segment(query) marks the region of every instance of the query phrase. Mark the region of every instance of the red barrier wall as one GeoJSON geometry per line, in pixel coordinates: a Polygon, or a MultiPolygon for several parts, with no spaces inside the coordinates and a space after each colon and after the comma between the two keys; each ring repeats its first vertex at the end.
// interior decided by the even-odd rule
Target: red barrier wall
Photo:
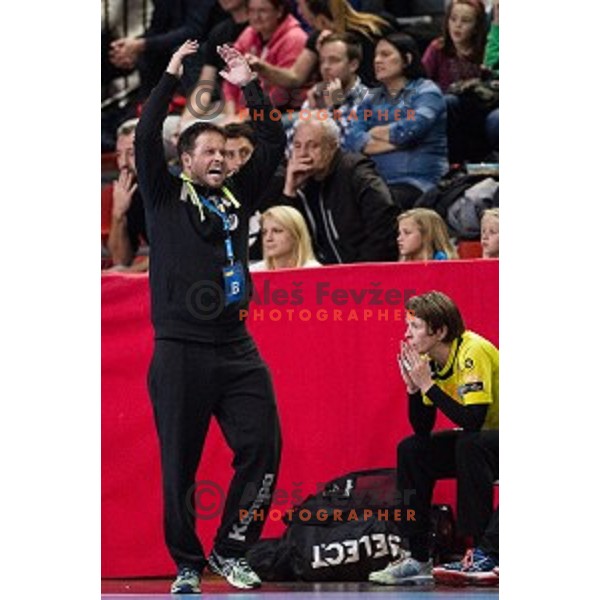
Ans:
{"type": "MultiPolygon", "coordinates": [[[[285,510],[316,489],[317,484],[352,470],[394,466],[397,441],[411,432],[407,417],[406,396],[395,358],[404,330],[403,296],[437,289],[450,295],[460,307],[467,326],[498,344],[498,262],[491,260],[396,264],[370,264],[253,274],[259,302],[253,303],[248,324],[273,375],[283,433],[282,463],[273,508],[285,510]]],[[[108,274],[102,276],[102,577],[168,575],[175,571],[163,543],[159,456],[150,403],[146,390],[146,375],[152,349],[147,276],[108,274]]],[[[212,425],[196,480],[213,482],[197,497],[200,501],[198,531],[208,553],[218,524],[219,493],[225,493],[231,474],[231,455],[217,426],[212,425]]],[[[435,501],[453,502],[454,484],[446,481],[437,485],[435,501]]],[[[280,522],[267,521],[263,536],[278,536],[284,529],[280,522]]],[[[437,428],[447,427],[450,422],[438,416],[437,428]]]]}

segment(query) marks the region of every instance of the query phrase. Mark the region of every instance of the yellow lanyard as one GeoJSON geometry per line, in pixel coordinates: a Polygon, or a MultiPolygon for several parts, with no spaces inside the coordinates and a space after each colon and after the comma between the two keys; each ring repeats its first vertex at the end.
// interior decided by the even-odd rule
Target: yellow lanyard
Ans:
{"type": "MultiPolygon", "coordinates": [[[[200,214],[201,222],[205,220],[205,217],[202,203],[193,185],[192,179],[183,172],[180,176],[184,182],[191,198],[192,203],[196,206],[200,214]]],[[[229,205],[230,203],[235,208],[239,208],[241,205],[230,190],[226,186],[222,186],[221,191],[227,200],[229,205]]],[[[222,207],[218,209],[222,212],[224,212],[224,208],[222,207]]]]}

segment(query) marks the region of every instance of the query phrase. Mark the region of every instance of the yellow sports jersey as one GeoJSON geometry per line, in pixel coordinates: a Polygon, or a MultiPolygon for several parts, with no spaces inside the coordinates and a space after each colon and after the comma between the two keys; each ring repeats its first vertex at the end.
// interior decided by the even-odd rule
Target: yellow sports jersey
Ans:
{"type": "MultiPolygon", "coordinates": [[[[490,342],[472,331],[465,331],[462,336],[453,341],[450,350],[449,358],[444,367],[433,375],[434,382],[447,394],[462,405],[483,404],[490,404],[482,430],[499,429],[499,350],[490,342]]],[[[432,406],[431,400],[424,395],[423,404],[432,406]]]]}

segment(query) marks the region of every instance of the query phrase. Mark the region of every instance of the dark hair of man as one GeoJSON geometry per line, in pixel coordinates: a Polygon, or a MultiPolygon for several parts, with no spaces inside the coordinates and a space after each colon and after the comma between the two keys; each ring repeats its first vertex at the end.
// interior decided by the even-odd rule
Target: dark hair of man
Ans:
{"type": "Polygon", "coordinates": [[[204,133],[209,132],[213,132],[225,137],[225,134],[222,128],[210,122],[196,122],[184,130],[180,135],[177,144],[177,149],[178,155],[181,159],[182,154],[185,153],[192,154],[198,137],[204,133]]]}
{"type": "Polygon", "coordinates": [[[236,139],[242,137],[247,139],[255,148],[256,144],[256,135],[252,126],[247,123],[228,123],[223,129],[226,139],[236,139]]]}
{"type": "Polygon", "coordinates": [[[356,36],[350,33],[333,33],[324,38],[321,43],[321,47],[328,43],[340,42],[345,43],[347,55],[349,61],[356,60],[360,63],[363,57],[363,51],[360,42],[356,36]]]}
{"type": "Polygon", "coordinates": [[[123,137],[128,136],[135,132],[136,127],[136,123],[131,125],[127,125],[120,127],[117,131],[117,137],[123,137]]]}
{"type": "Polygon", "coordinates": [[[425,294],[409,298],[406,304],[406,310],[413,316],[422,319],[427,325],[430,333],[435,333],[445,326],[448,330],[441,342],[449,343],[463,334],[465,330],[465,326],[459,310],[455,303],[446,295],[437,291],[432,291],[425,294]]]}
{"type": "Polygon", "coordinates": [[[395,32],[385,36],[381,39],[392,45],[397,49],[406,65],[403,71],[402,75],[410,80],[427,77],[421,61],[421,54],[415,40],[408,34],[395,32]]]}

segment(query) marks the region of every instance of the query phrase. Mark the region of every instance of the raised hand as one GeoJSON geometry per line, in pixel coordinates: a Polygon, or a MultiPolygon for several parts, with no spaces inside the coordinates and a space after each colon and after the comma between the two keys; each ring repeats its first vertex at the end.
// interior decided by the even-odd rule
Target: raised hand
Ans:
{"type": "Polygon", "coordinates": [[[134,183],[134,174],[127,169],[122,169],[117,180],[113,182],[113,198],[112,215],[116,218],[122,218],[130,208],[133,195],[137,188],[137,183],[134,183]]]}
{"type": "Polygon", "coordinates": [[[183,45],[178,48],[172,56],[165,71],[180,78],[183,73],[183,59],[187,56],[196,53],[199,47],[197,40],[186,40],[183,45]]]}
{"type": "Polygon", "coordinates": [[[225,63],[227,67],[218,73],[230,83],[237,86],[243,86],[256,78],[256,74],[252,71],[245,57],[236,49],[227,45],[217,46],[217,51],[225,63]]]}

